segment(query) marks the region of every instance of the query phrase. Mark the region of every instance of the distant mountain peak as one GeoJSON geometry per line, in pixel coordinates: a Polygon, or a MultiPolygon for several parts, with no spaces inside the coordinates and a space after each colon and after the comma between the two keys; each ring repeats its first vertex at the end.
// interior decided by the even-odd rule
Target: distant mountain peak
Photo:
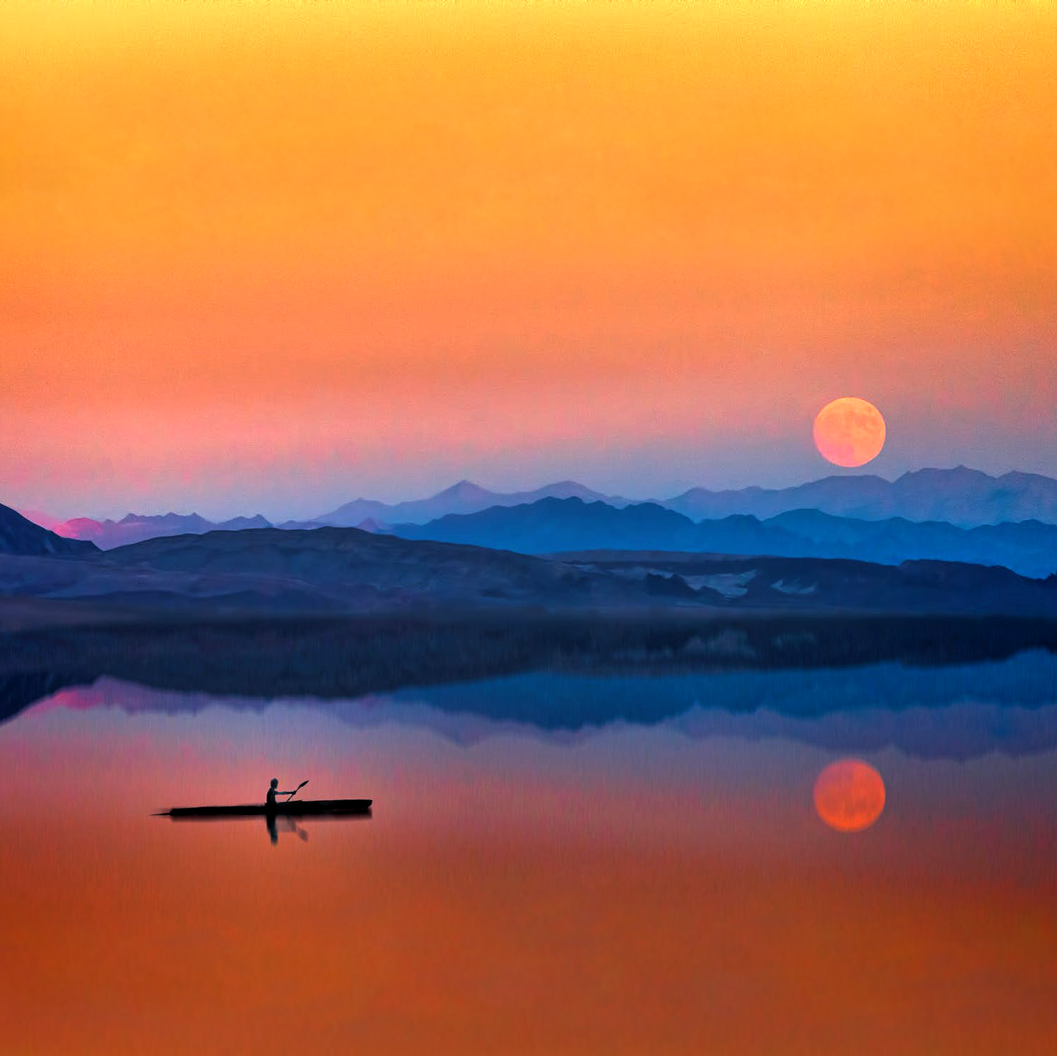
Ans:
{"type": "Polygon", "coordinates": [[[470,498],[482,496],[492,496],[494,493],[467,479],[463,479],[433,496],[434,499],[447,498],[470,498]]]}
{"type": "Polygon", "coordinates": [[[544,497],[573,498],[579,498],[584,500],[613,502],[611,498],[573,480],[565,480],[546,485],[529,494],[544,497]]]}
{"type": "Polygon", "coordinates": [[[915,479],[929,479],[940,478],[948,480],[962,479],[979,481],[996,479],[985,472],[967,467],[963,463],[951,468],[924,467],[917,470],[906,471],[898,480],[915,479]]]}
{"type": "Polygon", "coordinates": [[[337,526],[354,526],[369,518],[376,520],[381,524],[424,523],[451,514],[470,514],[495,506],[506,507],[534,502],[547,497],[578,497],[589,501],[600,500],[616,505],[625,505],[627,500],[603,495],[572,480],[559,481],[534,490],[502,493],[490,490],[470,480],[464,479],[427,498],[389,504],[359,498],[313,519],[319,523],[337,526]]]}
{"type": "Polygon", "coordinates": [[[816,481],[810,482],[800,487],[809,487],[815,484],[831,484],[837,482],[845,482],[852,481],[859,482],[880,483],[886,485],[891,484],[888,480],[877,474],[871,473],[864,473],[860,474],[831,474],[816,481]]]}

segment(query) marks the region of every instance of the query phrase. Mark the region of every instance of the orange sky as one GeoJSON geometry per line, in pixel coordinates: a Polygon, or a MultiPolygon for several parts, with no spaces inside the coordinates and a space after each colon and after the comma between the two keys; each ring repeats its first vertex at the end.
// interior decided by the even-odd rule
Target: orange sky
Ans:
{"type": "Polygon", "coordinates": [[[27,3],[15,0],[0,11],[0,502],[68,515],[197,508],[212,513],[315,514],[358,494],[403,498],[469,476],[496,487],[530,486],[563,476],[636,495],[669,494],[689,485],[786,484],[830,472],[810,443],[817,408],[840,394],[869,398],[888,418],[889,444],[872,468],[888,476],[929,463],[1057,472],[1057,327],[1051,309],[1057,257],[1057,142],[1052,135],[1053,71],[1057,66],[1057,3],[847,2],[663,4],[27,3]]]}

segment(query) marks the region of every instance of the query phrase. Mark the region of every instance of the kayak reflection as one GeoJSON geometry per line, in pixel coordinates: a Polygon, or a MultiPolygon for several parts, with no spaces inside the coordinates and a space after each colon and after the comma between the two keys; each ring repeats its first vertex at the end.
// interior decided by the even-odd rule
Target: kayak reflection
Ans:
{"type": "MultiPolygon", "coordinates": [[[[303,842],[307,842],[309,835],[307,831],[297,823],[293,817],[284,815],[282,818],[284,830],[296,834],[303,842]]],[[[271,813],[265,814],[266,825],[272,845],[278,844],[279,838],[278,815],[271,813]]]]}
{"type": "MultiPolygon", "coordinates": [[[[303,843],[309,840],[309,832],[295,817],[279,812],[268,811],[257,814],[183,814],[164,815],[181,824],[200,822],[215,823],[230,821],[254,821],[263,816],[270,840],[273,845],[278,844],[281,833],[294,833],[303,843]]],[[[323,821],[333,823],[369,820],[373,816],[368,809],[360,812],[346,812],[315,815],[312,822],[323,821]]]]}

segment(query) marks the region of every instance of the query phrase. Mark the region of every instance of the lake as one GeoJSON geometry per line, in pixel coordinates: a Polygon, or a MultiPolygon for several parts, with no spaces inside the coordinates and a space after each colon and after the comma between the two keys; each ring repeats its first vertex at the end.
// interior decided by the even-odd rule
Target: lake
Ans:
{"type": "Polygon", "coordinates": [[[1057,654],[1030,648],[998,661],[917,667],[893,661],[845,667],[624,676],[534,672],[342,699],[244,697],[154,688],[108,675],[44,695],[1,726],[4,981],[0,991],[0,1050],[14,1054],[236,1052],[770,1054],[1053,1054],[1057,1035],[1057,654]],[[261,800],[273,775],[284,790],[307,778],[301,797],[373,797],[371,818],[267,820],[184,822],[151,815],[172,806],[261,800]],[[884,779],[884,812],[862,832],[837,832],[816,811],[813,788],[824,767],[848,757],[866,762],[884,779]]]}

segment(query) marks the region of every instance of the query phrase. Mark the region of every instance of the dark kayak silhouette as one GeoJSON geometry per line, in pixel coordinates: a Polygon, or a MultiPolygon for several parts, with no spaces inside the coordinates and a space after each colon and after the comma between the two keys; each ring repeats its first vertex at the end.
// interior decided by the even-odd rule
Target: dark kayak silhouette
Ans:
{"type": "Polygon", "coordinates": [[[296,800],[270,805],[260,803],[236,805],[210,805],[190,807],[174,807],[157,815],[175,818],[263,816],[268,815],[283,816],[370,814],[373,799],[337,799],[333,800],[296,800]]]}
{"type": "Polygon", "coordinates": [[[176,818],[225,817],[265,816],[269,818],[286,816],[370,814],[372,799],[310,800],[293,800],[293,796],[309,782],[303,780],[293,791],[278,791],[278,779],[272,778],[264,803],[189,807],[175,807],[158,815],[176,818]],[[286,795],[288,799],[282,802],[277,802],[276,795],[286,795]]]}

